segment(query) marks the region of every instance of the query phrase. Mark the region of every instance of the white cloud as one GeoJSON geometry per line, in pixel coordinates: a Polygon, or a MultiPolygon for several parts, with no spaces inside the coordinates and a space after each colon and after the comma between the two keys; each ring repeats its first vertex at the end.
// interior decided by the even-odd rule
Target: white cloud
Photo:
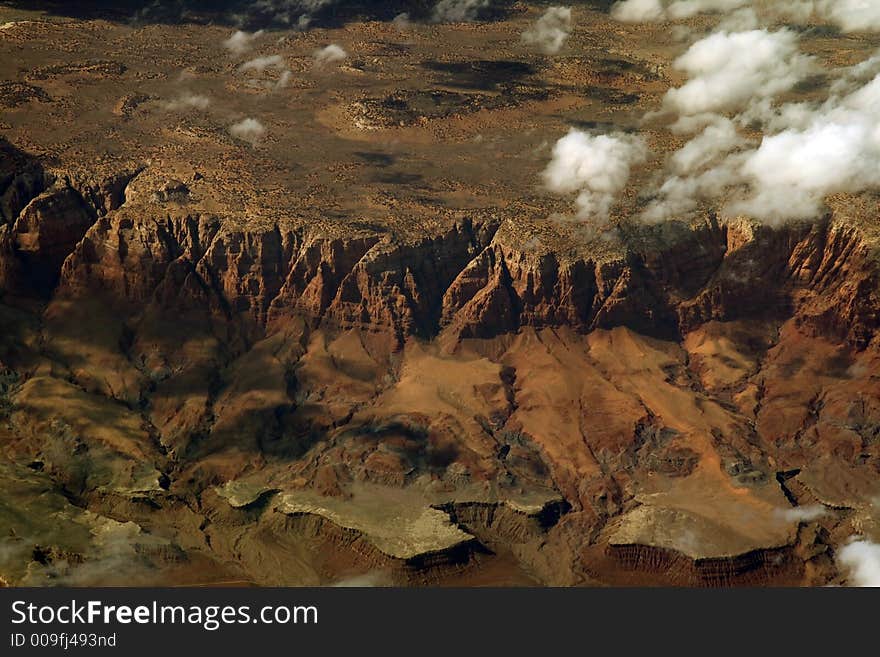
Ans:
{"type": "Polygon", "coordinates": [[[828,515],[827,509],[821,505],[815,505],[803,506],[781,509],[776,509],[775,515],[782,520],[788,522],[811,522],[828,515]]]}
{"type": "Polygon", "coordinates": [[[748,5],[751,0],[676,0],[672,2],[664,2],[660,0],[623,0],[612,7],[611,14],[615,19],[624,22],[650,22],[688,18],[701,13],[714,12],[718,13],[731,11],[748,5]]]}
{"type": "Polygon", "coordinates": [[[246,118],[230,126],[229,132],[233,137],[255,144],[267,134],[267,130],[261,122],[253,118],[246,118]]]}
{"type": "Polygon", "coordinates": [[[259,57],[248,61],[240,65],[238,70],[243,72],[252,71],[262,72],[269,68],[284,68],[284,61],[282,57],[278,55],[272,55],[274,56],[259,57]]]}
{"type": "Polygon", "coordinates": [[[743,140],[740,136],[733,121],[722,117],[718,117],[704,129],[702,133],[692,139],[671,156],[671,163],[674,171],[678,174],[688,174],[693,173],[714,161],[721,155],[725,155],[741,144],[743,140]]]}
{"type": "Polygon", "coordinates": [[[535,24],[524,32],[522,36],[524,42],[538,47],[547,54],[554,54],[559,52],[568,38],[571,30],[571,7],[554,6],[548,8],[544,14],[537,20],[535,24]]]}
{"type": "Polygon", "coordinates": [[[481,11],[489,6],[491,0],[440,0],[435,6],[432,13],[432,19],[436,22],[463,22],[472,21],[477,19],[481,11]]]}
{"type": "Polygon", "coordinates": [[[656,197],[641,215],[642,220],[651,223],[673,218],[680,218],[694,212],[701,203],[709,202],[716,206],[723,199],[728,188],[741,182],[742,175],[739,171],[739,163],[742,156],[738,154],[731,154],[721,159],[702,171],[688,175],[673,175],[665,180],[656,192],[656,197]]]}
{"type": "Polygon", "coordinates": [[[763,138],[759,147],[749,154],[742,167],[742,172],[751,185],[751,195],[732,206],[731,211],[751,214],[774,221],[811,218],[819,214],[825,197],[838,192],[856,192],[880,187],[880,74],[870,82],[842,97],[833,96],[817,109],[799,104],[796,112],[782,112],[778,115],[794,126],[763,138]]]}
{"type": "Polygon", "coordinates": [[[761,24],[761,19],[755,10],[750,7],[745,7],[733,11],[722,18],[718,25],[718,30],[722,30],[730,32],[737,32],[757,29],[761,24]]]}
{"type": "Polygon", "coordinates": [[[751,0],[624,0],[614,4],[611,10],[612,17],[623,22],[652,22],[683,19],[706,13],[729,14],[740,9],[753,9],[751,14],[740,14],[738,19],[749,19],[758,18],[754,10],[759,10],[770,20],[788,19],[801,22],[820,20],[830,21],[846,32],[871,31],[880,30],[880,4],[874,0],[773,0],[758,2],[751,0]]]}
{"type": "Polygon", "coordinates": [[[238,30],[223,42],[223,46],[227,49],[236,54],[242,54],[252,48],[255,41],[263,34],[262,30],[252,33],[238,30]]]}
{"type": "Polygon", "coordinates": [[[204,110],[208,108],[211,102],[210,98],[204,95],[185,92],[179,95],[173,100],[165,103],[164,106],[167,110],[178,111],[191,109],[204,110]]]}
{"type": "Polygon", "coordinates": [[[611,11],[611,15],[617,20],[624,22],[650,22],[662,20],[666,17],[665,9],[661,0],[624,0],[613,5],[611,11]]]}
{"type": "Polygon", "coordinates": [[[667,12],[670,18],[677,19],[689,18],[702,13],[723,13],[733,11],[749,4],[751,0],[675,0],[668,5],[667,12]]]}
{"type": "Polygon", "coordinates": [[[743,171],[752,184],[753,192],[748,198],[733,205],[732,211],[774,220],[801,219],[810,218],[819,215],[824,197],[834,192],[855,191],[880,184],[880,170],[876,169],[880,161],[880,147],[876,125],[859,121],[851,124],[821,121],[803,131],[790,130],[764,138],[759,148],[750,155],[744,164],[743,171]]]}
{"type": "Polygon", "coordinates": [[[880,53],[877,53],[853,66],[843,70],[835,81],[831,84],[831,95],[836,96],[841,96],[856,90],[871,80],[880,73],[880,53]]]}
{"type": "Polygon", "coordinates": [[[880,545],[866,540],[856,540],[842,547],[837,554],[837,560],[839,564],[848,574],[848,583],[853,586],[864,587],[880,587],[880,545]]]}
{"type": "Polygon", "coordinates": [[[664,99],[664,107],[683,115],[693,115],[744,109],[752,102],[772,97],[790,89],[812,70],[811,60],[798,51],[796,35],[788,30],[773,32],[751,30],[744,32],[718,32],[696,42],[674,62],[676,68],[688,74],[689,79],[683,86],[669,90],[664,99]]]}
{"type": "Polygon", "coordinates": [[[861,0],[780,0],[760,3],[746,0],[629,0],[614,4],[611,13],[620,20],[637,21],[677,20],[708,11],[722,14],[715,32],[694,42],[673,64],[687,76],[684,83],[664,94],[661,111],[649,114],[646,119],[675,116],[668,129],[679,134],[697,134],[669,157],[653,188],[646,191],[647,206],[639,218],[645,221],[658,221],[683,216],[699,210],[715,210],[726,216],[743,214],[770,224],[819,217],[825,210],[825,199],[832,194],[880,190],[880,53],[848,69],[832,70],[827,100],[780,103],[780,98],[819,71],[818,61],[799,52],[796,32],[785,29],[773,31],[757,27],[782,20],[797,22],[831,21],[845,31],[880,29],[880,3],[861,0]]]}
{"type": "Polygon", "coordinates": [[[271,91],[287,87],[292,79],[292,73],[286,66],[284,59],[279,55],[274,55],[270,56],[260,57],[248,61],[242,64],[238,67],[238,71],[243,72],[249,72],[262,73],[271,68],[280,71],[277,78],[274,82],[255,80],[251,82],[271,91]]]}
{"type": "Polygon", "coordinates": [[[727,215],[742,214],[770,223],[818,217],[822,212],[825,197],[835,193],[853,193],[880,188],[880,73],[865,83],[864,79],[880,67],[880,60],[871,59],[840,73],[828,99],[822,103],[794,103],[775,108],[759,104],[760,112],[755,111],[755,105],[734,120],[740,123],[760,115],[767,133],[758,141],[750,143],[736,135],[730,120],[711,114],[698,117],[700,121],[708,117],[709,126],[670,158],[667,178],[659,187],[643,218],[656,221],[694,210],[702,200],[712,202],[727,215]]]}
{"type": "Polygon", "coordinates": [[[341,47],[335,44],[331,44],[314,52],[315,65],[320,67],[335,63],[342,61],[348,56],[346,51],[341,47]]]}
{"type": "Polygon", "coordinates": [[[880,30],[880,4],[875,0],[819,0],[816,4],[816,10],[819,15],[834,22],[845,31],[850,32],[880,30]]]}
{"type": "Polygon", "coordinates": [[[607,218],[617,195],[623,190],[629,179],[631,168],[634,164],[644,161],[648,152],[644,141],[640,138],[622,134],[592,136],[580,130],[572,129],[566,136],[558,140],[552,151],[552,159],[543,173],[544,182],[550,191],[561,194],[577,193],[576,204],[579,218],[607,218]]]}
{"type": "Polygon", "coordinates": [[[284,70],[281,74],[276,83],[274,88],[279,89],[287,87],[292,79],[293,75],[290,70],[284,70]]]}

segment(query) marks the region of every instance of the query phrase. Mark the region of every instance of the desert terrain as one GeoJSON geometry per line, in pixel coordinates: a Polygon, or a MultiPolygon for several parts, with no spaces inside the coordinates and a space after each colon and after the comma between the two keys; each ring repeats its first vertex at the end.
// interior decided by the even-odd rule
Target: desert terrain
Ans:
{"type": "Polygon", "coordinates": [[[672,3],[428,1],[362,2],[0,2],[0,581],[10,585],[813,586],[866,584],[880,559],[880,112],[871,101],[880,85],[880,16],[859,22],[820,2],[800,12],[773,2],[672,3]]]}

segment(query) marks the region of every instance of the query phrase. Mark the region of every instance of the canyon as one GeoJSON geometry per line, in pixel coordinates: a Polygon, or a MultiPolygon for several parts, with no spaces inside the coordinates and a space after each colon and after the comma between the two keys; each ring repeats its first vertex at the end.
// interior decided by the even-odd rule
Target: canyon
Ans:
{"type": "Polygon", "coordinates": [[[600,29],[606,14],[585,8],[595,25],[578,35],[590,64],[498,49],[494,66],[467,57],[522,30],[533,13],[463,26],[434,26],[395,49],[387,43],[400,38],[388,22],[356,22],[301,33],[292,47],[296,97],[261,100],[274,128],[289,120],[297,134],[255,146],[231,138],[204,115],[170,119],[160,103],[187,85],[255,93],[234,77],[237,63],[219,61],[210,49],[229,29],[195,24],[132,26],[111,21],[12,15],[1,47],[31,49],[5,71],[18,85],[2,87],[0,157],[0,578],[12,585],[675,585],[824,585],[844,582],[834,553],[854,535],[880,536],[880,286],[880,197],[873,193],[833,195],[822,218],[773,224],[704,208],[692,216],[649,225],[620,216],[602,230],[554,217],[562,203],[535,189],[540,157],[512,163],[509,151],[525,151],[574,122],[633,121],[623,88],[650,104],[668,83],[658,64],[671,48],[655,35],[656,50],[621,54],[627,36],[600,29]],[[480,107],[403,121],[401,104],[376,104],[428,55],[438,31],[458,43],[463,64],[425,67],[436,87],[470,95],[480,107]],[[334,74],[309,69],[306,53],[320,41],[346,40],[364,61],[334,74]],[[367,126],[351,119],[364,109],[393,108],[392,119],[367,126]],[[77,61],[61,70],[56,60],[62,35],[77,61]],[[158,73],[179,67],[187,49],[187,75],[158,73]],[[67,131],[75,116],[94,116],[67,131]],[[536,59],[511,68],[513,56],[536,59]],[[579,83],[602,93],[575,93],[579,83]]]}

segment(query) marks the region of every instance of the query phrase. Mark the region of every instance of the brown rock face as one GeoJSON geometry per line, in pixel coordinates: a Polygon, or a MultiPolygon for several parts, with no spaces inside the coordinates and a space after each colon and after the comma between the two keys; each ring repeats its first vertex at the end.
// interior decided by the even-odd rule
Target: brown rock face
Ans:
{"type": "Polygon", "coordinates": [[[410,335],[431,339],[450,326],[462,338],[490,338],[526,327],[568,327],[579,332],[624,326],[644,334],[677,339],[709,321],[794,318],[805,331],[844,340],[861,350],[872,340],[879,316],[873,249],[856,230],[827,218],[815,224],[768,228],[742,223],[720,226],[714,219],[698,226],[668,225],[661,228],[638,228],[618,236],[620,255],[600,261],[531,252],[507,242],[498,220],[462,219],[445,232],[418,242],[402,242],[387,234],[331,238],[300,228],[236,229],[219,217],[189,216],[148,219],[125,210],[90,222],[89,208],[71,187],[35,197],[15,223],[10,248],[22,258],[43,258],[48,273],[64,261],[58,294],[72,296],[97,288],[122,307],[151,303],[160,307],[181,302],[180,288],[190,301],[197,299],[206,312],[238,320],[246,334],[262,335],[299,316],[329,327],[391,332],[401,344],[410,335]]]}
{"type": "Polygon", "coordinates": [[[158,215],[149,204],[126,201],[130,173],[84,187],[52,179],[19,163],[19,172],[4,177],[2,250],[4,342],[7,450],[32,463],[86,507],[116,520],[134,520],[190,555],[250,581],[272,583],[273,544],[282,537],[301,557],[300,569],[282,576],[289,583],[330,581],[347,569],[380,568],[394,581],[593,582],[713,585],[824,582],[836,575],[826,553],[870,495],[880,464],[878,362],[877,248],[872,236],[840,219],[770,228],[742,221],[621,228],[595,257],[541,251],[515,242],[511,219],[473,214],[417,241],[378,231],[335,236],[290,223],[255,226],[203,214],[158,215]],[[402,562],[376,548],[369,487],[395,492],[388,505],[409,509],[417,532],[418,504],[443,509],[474,540],[402,562]],[[309,491],[350,504],[361,526],[356,540],[336,527],[332,515],[281,520],[271,491],[309,491]],[[230,513],[212,487],[233,482],[263,491],[245,515],[230,513]],[[836,510],[820,515],[809,547],[785,509],[819,502],[836,510]],[[236,557],[230,547],[242,540],[252,547],[249,558],[236,557]],[[207,548],[201,538],[204,523],[213,523],[207,548]]]}
{"type": "Polygon", "coordinates": [[[35,198],[24,208],[11,228],[9,236],[11,250],[20,261],[18,278],[37,289],[50,290],[56,285],[61,265],[73,249],[80,241],[94,220],[93,216],[80,195],[70,187],[47,190],[35,198]]]}
{"type": "MultiPolygon", "coordinates": [[[[0,581],[15,584],[324,584],[348,580],[408,584],[638,584],[749,585],[846,583],[835,551],[855,535],[880,543],[880,367],[877,194],[872,191],[831,193],[817,220],[770,225],[712,213],[723,201],[704,199],[695,215],[650,225],[638,221],[687,140],[657,111],[685,78],[672,59],[687,45],[670,39],[670,22],[630,24],[615,20],[605,3],[579,3],[563,50],[552,55],[520,36],[534,31],[547,3],[503,2],[466,23],[430,21],[436,0],[331,3],[310,12],[312,29],[294,29],[305,10],[266,13],[264,3],[243,3],[234,23],[255,35],[244,54],[224,46],[234,27],[226,3],[152,3],[132,22],[130,3],[0,2],[0,411],[0,581]],[[558,142],[572,127],[589,135],[640,134],[651,154],[633,163],[606,219],[571,217],[575,194],[557,194],[542,184],[558,142]],[[334,42],[349,54],[343,61],[316,66],[314,49],[334,42]],[[392,19],[408,11],[411,30],[392,19]]],[[[797,47],[825,71],[771,100],[824,112],[843,88],[860,86],[877,43],[864,32],[837,38],[823,25],[802,25],[797,47]]],[[[744,148],[759,148],[757,126],[735,122],[744,148]]],[[[722,16],[688,17],[687,24],[711,31],[722,16]]],[[[728,188],[731,202],[748,192],[745,183],[728,188]]]]}

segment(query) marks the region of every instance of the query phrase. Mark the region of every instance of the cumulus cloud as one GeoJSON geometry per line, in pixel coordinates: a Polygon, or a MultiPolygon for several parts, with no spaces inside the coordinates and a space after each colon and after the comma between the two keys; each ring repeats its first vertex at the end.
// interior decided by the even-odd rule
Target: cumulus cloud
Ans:
{"type": "Polygon", "coordinates": [[[253,83],[271,91],[282,89],[290,84],[290,82],[293,78],[293,73],[284,62],[284,58],[279,55],[270,55],[266,57],[259,57],[249,60],[237,68],[242,73],[252,72],[253,73],[263,73],[269,69],[274,69],[279,72],[277,78],[274,82],[262,80],[254,80],[253,83]]]}
{"type": "Polygon", "coordinates": [[[200,110],[206,110],[210,105],[211,99],[204,95],[186,92],[179,95],[174,99],[163,104],[166,109],[171,111],[200,110]]]}
{"type": "Polygon", "coordinates": [[[253,80],[252,83],[258,85],[271,91],[280,89],[289,85],[293,75],[291,71],[287,68],[283,58],[278,55],[259,57],[248,61],[242,64],[238,68],[238,72],[244,72],[263,73],[270,68],[279,71],[277,79],[273,81],[253,80]]]}
{"type": "Polygon", "coordinates": [[[703,13],[723,13],[738,9],[749,4],[751,0],[676,0],[668,4],[667,12],[671,18],[676,19],[688,18],[703,13]]]}
{"type": "Polygon", "coordinates": [[[844,546],[837,552],[837,561],[841,568],[848,573],[848,583],[853,586],[864,587],[880,587],[880,545],[866,540],[856,540],[844,546]]]}
{"type": "Polygon", "coordinates": [[[810,218],[820,213],[824,198],[832,193],[855,192],[880,187],[880,74],[865,85],[842,97],[833,97],[813,111],[801,105],[796,112],[782,113],[794,126],[763,138],[760,145],[744,161],[742,171],[751,185],[752,193],[744,200],[734,205],[732,210],[778,220],[810,218]]]}
{"type": "Polygon", "coordinates": [[[293,73],[289,69],[282,71],[282,72],[275,84],[275,89],[281,89],[287,87],[290,83],[293,77],[293,73]]]}
{"type": "Polygon", "coordinates": [[[745,7],[733,11],[724,15],[717,26],[718,30],[722,30],[730,32],[735,32],[753,30],[758,28],[762,25],[762,20],[755,9],[751,7],[745,7]]]}
{"type": "Polygon", "coordinates": [[[683,175],[675,174],[665,179],[640,217],[644,221],[650,223],[686,216],[698,209],[701,203],[712,203],[716,205],[724,198],[729,188],[742,182],[742,175],[739,170],[742,155],[734,153],[726,155],[719,145],[716,151],[711,165],[702,170],[683,175]]]}
{"type": "Polygon", "coordinates": [[[489,6],[491,0],[440,0],[434,7],[432,14],[432,19],[436,22],[466,22],[476,20],[481,12],[489,6]]]}
{"type": "Polygon", "coordinates": [[[865,84],[860,81],[872,67],[864,63],[843,74],[832,88],[837,91],[821,104],[799,103],[784,105],[768,114],[765,127],[768,131],[757,144],[747,144],[732,131],[727,119],[715,118],[716,122],[670,158],[670,175],[661,185],[644,218],[650,220],[664,219],[695,209],[701,200],[714,199],[727,215],[742,214],[770,223],[813,218],[821,214],[825,197],[835,193],[851,193],[880,188],[880,73],[865,84]]]}
{"type": "Polygon", "coordinates": [[[787,30],[769,32],[762,30],[752,30],[744,32],[718,32],[696,42],[674,62],[676,68],[688,74],[689,80],[681,87],[670,89],[664,98],[664,108],[684,115],[693,115],[745,109],[750,103],[770,98],[790,89],[812,71],[812,60],[799,52],[796,34],[787,30]]]}
{"type": "MultiPolygon", "coordinates": [[[[665,127],[675,133],[693,136],[666,160],[663,169],[655,173],[655,182],[642,192],[645,208],[638,218],[650,222],[679,218],[698,211],[717,210],[723,215],[746,215],[770,224],[821,217],[828,195],[880,189],[880,53],[852,67],[824,72],[832,79],[824,101],[781,102],[785,95],[820,71],[817,60],[800,52],[796,32],[788,29],[772,30],[759,27],[781,20],[795,22],[828,20],[846,31],[880,29],[880,3],[861,0],[780,0],[760,3],[747,0],[627,0],[614,4],[610,13],[621,21],[661,21],[682,19],[709,11],[721,14],[715,32],[692,43],[673,65],[687,77],[683,83],[666,91],[659,111],[648,113],[645,120],[674,119],[665,127]]],[[[593,199],[587,187],[586,201],[593,199]]]]}
{"type": "Polygon", "coordinates": [[[624,134],[592,135],[573,128],[566,136],[558,140],[553,149],[551,161],[543,173],[544,182],[550,191],[561,194],[577,194],[576,202],[578,218],[607,218],[617,196],[627,184],[632,166],[645,160],[647,153],[647,147],[642,139],[624,134]]]}
{"type": "Polygon", "coordinates": [[[229,127],[229,133],[234,137],[250,143],[255,144],[267,134],[267,130],[263,124],[258,120],[253,118],[246,118],[229,127]]]}
{"type": "Polygon", "coordinates": [[[804,131],[790,130],[764,138],[759,148],[750,155],[743,166],[743,171],[750,180],[754,191],[749,198],[733,205],[734,212],[774,218],[781,220],[813,217],[818,214],[824,197],[833,192],[861,188],[865,184],[877,184],[878,173],[867,171],[866,166],[876,167],[878,161],[876,126],[861,123],[849,125],[830,122],[820,122],[804,131]]]}
{"type": "Polygon", "coordinates": [[[249,33],[241,30],[237,30],[227,39],[223,42],[223,46],[228,50],[235,54],[242,54],[248,51],[252,48],[255,41],[263,34],[262,30],[253,33],[249,33]]]}
{"type": "Polygon", "coordinates": [[[651,223],[674,217],[680,217],[694,211],[701,202],[722,196],[725,189],[741,177],[737,171],[739,165],[737,157],[731,154],[746,143],[739,134],[733,121],[723,117],[714,117],[709,125],[677,151],[670,156],[668,166],[670,175],[662,184],[641,216],[642,220],[651,223]]]}
{"type": "Polygon", "coordinates": [[[674,132],[699,133],[670,157],[665,178],[656,190],[640,218],[653,222],[689,214],[708,201],[722,202],[731,187],[746,185],[750,179],[748,171],[743,169],[749,143],[738,133],[737,123],[747,122],[745,116],[771,114],[775,97],[791,88],[812,71],[812,61],[799,52],[795,35],[787,30],[773,32],[751,30],[743,32],[717,32],[694,43],[673,64],[689,77],[682,86],[670,89],[663,98],[663,111],[679,117],[671,127],[674,132]]]}
{"type": "Polygon", "coordinates": [[[728,12],[748,5],[751,0],[675,0],[671,2],[664,2],[660,0],[624,0],[613,4],[611,14],[615,19],[625,22],[650,22],[688,18],[701,13],[714,12],[728,12]]]}
{"type": "Polygon", "coordinates": [[[526,44],[537,46],[544,52],[548,54],[554,54],[559,52],[570,35],[571,27],[571,7],[554,6],[547,9],[534,25],[525,31],[521,37],[526,44]]]}
{"type": "Polygon", "coordinates": [[[624,0],[614,4],[611,9],[611,15],[617,20],[624,22],[650,22],[662,20],[666,17],[665,9],[661,0],[624,0]]]}
{"type": "Polygon", "coordinates": [[[775,515],[782,520],[786,522],[811,522],[828,515],[827,509],[821,505],[817,505],[801,506],[776,510],[775,515]]]}
{"type": "Polygon", "coordinates": [[[846,32],[871,31],[880,29],[880,4],[871,0],[775,0],[768,8],[770,14],[799,21],[816,20],[827,20],[846,32]]]}
{"type": "Polygon", "coordinates": [[[817,3],[817,12],[821,15],[837,24],[843,30],[848,32],[880,30],[880,3],[873,0],[821,0],[817,3]]]}
{"type": "Polygon", "coordinates": [[[744,142],[732,120],[722,117],[716,117],[710,125],[706,126],[700,134],[692,139],[671,156],[671,164],[676,174],[689,174],[695,172],[733,150],[744,142]]]}
{"type": "Polygon", "coordinates": [[[856,90],[872,80],[876,75],[880,74],[880,53],[878,53],[840,72],[838,78],[831,84],[831,96],[841,96],[856,90]]]}
{"type": "Polygon", "coordinates": [[[316,66],[321,67],[340,62],[344,60],[348,55],[344,49],[338,45],[334,44],[331,44],[314,52],[314,57],[316,66]]]}
{"type": "Polygon", "coordinates": [[[284,68],[284,61],[282,57],[278,55],[272,55],[274,56],[259,57],[248,61],[240,65],[238,70],[242,72],[251,71],[262,72],[269,68],[284,68]]]}
{"type": "Polygon", "coordinates": [[[880,30],[880,4],[871,0],[774,0],[759,2],[752,0],[623,0],[612,5],[611,16],[622,22],[652,22],[683,19],[705,13],[731,14],[744,9],[751,10],[751,13],[738,13],[738,20],[750,20],[757,26],[755,9],[773,19],[789,19],[803,22],[811,19],[829,21],[847,32],[880,30]]]}

